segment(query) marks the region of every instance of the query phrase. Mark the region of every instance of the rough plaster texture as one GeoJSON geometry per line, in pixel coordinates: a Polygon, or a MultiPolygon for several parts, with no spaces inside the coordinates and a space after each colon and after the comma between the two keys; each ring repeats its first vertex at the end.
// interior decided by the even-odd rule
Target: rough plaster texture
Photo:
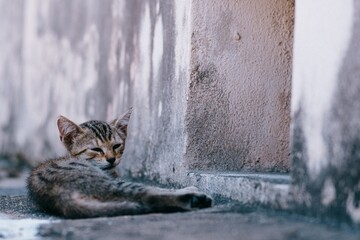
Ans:
{"type": "Polygon", "coordinates": [[[186,130],[188,137],[186,157],[190,163],[190,168],[205,170],[229,170],[274,171],[285,172],[289,170],[290,163],[289,154],[290,100],[291,88],[292,48],[294,1],[281,0],[273,1],[217,1],[199,0],[193,2],[192,13],[191,76],[189,89],[186,130]]]}
{"type": "Polygon", "coordinates": [[[359,197],[360,193],[359,185],[360,179],[359,153],[360,143],[360,116],[359,107],[360,83],[359,59],[360,53],[360,1],[320,1],[316,3],[310,0],[297,2],[295,34],[293,100],[292,111],[293,121],[292,126],[293,180],[292,193],[296,202],[305,207],[301,209],[314,214],[326,214],[360,223],[359,197]]]}

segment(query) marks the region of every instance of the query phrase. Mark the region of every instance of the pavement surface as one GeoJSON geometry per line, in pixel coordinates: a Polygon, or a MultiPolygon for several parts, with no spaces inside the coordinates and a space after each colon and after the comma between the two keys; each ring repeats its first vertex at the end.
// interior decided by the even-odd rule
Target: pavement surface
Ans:
{"type": "Polygon", "coordinates": [[[341,225],[330,222],[324,223],[316,219],[293,214],[243,206],[235,203],[218,203],[213,208],[191,212],[166,214],[153,214],[133,216],[124,216],[108,218],[101,218],[74,220],[66,220],[40,213],[28,199],[26,189],[24,185],[24,179],[6,181],[0,181],[0,239],[103,239],[132,239],[146,239],[155,240],[170,239],[174,240],[181,239],[204,239],[208,240],[217,239],[241,239],[252,240],[293,239],[297,240],[304,239],[310,240],[353,239],[360,239],[360,230],[347,225],[341,225]]]}

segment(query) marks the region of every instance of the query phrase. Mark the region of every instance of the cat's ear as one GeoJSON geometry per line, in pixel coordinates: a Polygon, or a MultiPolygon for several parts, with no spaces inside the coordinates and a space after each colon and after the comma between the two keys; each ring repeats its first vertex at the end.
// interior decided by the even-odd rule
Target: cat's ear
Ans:
{"type": "Polygon", "coordinates": [[[57,124],[60,136],[60,140],[62,141],[66,148],[70,149],[74,141],[75,137],[82,133],[83,133],[83,131],[80,126],[79,126],[73,122],[66,118],[62,116],[59,116],[57,122],[57,124]]]}
{"type": "Polygon", "coordinates": [[[119,118],[114,120],[110,122],[110,125],[115,127],[116,129],[121,131],[125,133],[127,136],[127,129],[131,114],[132,114],[132,109],[131,107],[128,111],[119,118]]]}

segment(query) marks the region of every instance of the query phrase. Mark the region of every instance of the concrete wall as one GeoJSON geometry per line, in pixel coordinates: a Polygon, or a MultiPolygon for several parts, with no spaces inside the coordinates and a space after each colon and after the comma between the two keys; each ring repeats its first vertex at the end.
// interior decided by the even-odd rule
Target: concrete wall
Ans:
{"type": "Polygon", "coordinates": [[[190,26],[191,0],[186,1],[164,1],[144,3],[142,13],[141,22],[138,28],[140,32],[138,46],[140,62],[133,65],[136,69],[136,74],[140,75],[138,79],[134,79],[135,86],[133,96],[134,108],[134,117],[130,125],[129,138],[122,168],[123,172],[134,177],[142,177],[167,183],[184,183],[186,179],[186,164],[184,158],[186,138],[185,131],[185,116],[187,97],[187,89],[189,74],[190,48],[190,26]]]}
{"type": "Polygon", "coordinates": [[[0,23],[0,91],[0,153],[6,153],[11,152],[16,154],[18,146],[14,137],[14,135],[17,131],[13,123],[20,120],[20,112],[15,110],[20,105],[23,100],[22,96],[23,74],[22,60],[23,26],[23,2],[19,0],[12,1],[0,0],[0,14],[1,18],[0,23]]]}
{"type": "Polygon", "coordinates": [[[178,3],[154,1],[70,1],[55,0],[51,1],[32,0],[17,2],[17,5],[2,0],[4,14],[0,22],[5,26],[1,32],[1,43],[9,52],[1,52],[1,98],[5,100],[0,102],[1,120],[1,135],[0,142],[2,155],[10,155],[21,153],[25,158],[35,162],[64,153],[59,141],[56,126],[56,119],[59,114],[65,115],[77,122],[93,119],[111,120],[131,106],[135,108],[130,139],[129,156],[134,155],[138,162],[131,162],[131,167],[143,170],[143,161],[158,158],[151,152],[168,150],[166,143],[181,149],[182,119],[184,115],[185,103],[186,79],[188,52],[184,49],[188,44],[186,30],[189,0],[178,3]],[[9,41],[8,31],[17,39],[9,41]],[[17,15],[10,15],[14,11],[17,15]]]}
{"type": "Polygon", "coordinates": [[[186,155],[191,168],[205,170],[260,171],[286,172],[290,169],[289,148],[290,106],[293,26],[294,1],[279,0],[275,1],[271,0],[253,1],[249,0],[239,1],[219,1],[200,0],[193,1],[192,10],[191,74],[189,89],[187,116],[187,135],[188,139],[186,155]]]}
{"type": "Polygon", "coordinates": [[[359,158],[360,154],[360,100],[360,57],[360,2],[351,0],[340,1],[329,0],[316,1],[307,0],[297,2],[296,13],[294,59],[292,114],[292,126],[293,180],[292,193],[295,200],[303,210],[317,214],[330,214],[335,217],[360,222],[359,198],[360,164],[359,158]]]}

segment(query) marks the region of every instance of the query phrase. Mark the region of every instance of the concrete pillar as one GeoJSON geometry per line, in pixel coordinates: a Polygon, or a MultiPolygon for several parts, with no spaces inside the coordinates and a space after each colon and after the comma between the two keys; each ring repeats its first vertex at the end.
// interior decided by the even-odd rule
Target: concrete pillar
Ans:
{"type": "Polygon", "coordinates": [[[191,68],[187,107],[186,123],[187,141],[186,156],[190,169],[207,170],[213,170],[275,172],[288,172],[290,167],[289,150],[290,103],[291,85],[292,49],[294,6],[294,1],[279,0],[275,1],[270,0],[254,1],[249,0],[239,1],[193,0],[192,8],[191,68]]]}
{"type": "Polygon", "coordinates": [[[317,1],[306,0],[297,2],[296,11],[293,83],[292,94],[292,138],[293,182],[292,191],[294,199],[307,212],[318,214],[329,214],[338,218],[349,219],[356,222],[360,222],[359,198],[360,194],[360,90],[360,2],[351,0],[340,1],[332,0],[321,0],[317,1]]]}

